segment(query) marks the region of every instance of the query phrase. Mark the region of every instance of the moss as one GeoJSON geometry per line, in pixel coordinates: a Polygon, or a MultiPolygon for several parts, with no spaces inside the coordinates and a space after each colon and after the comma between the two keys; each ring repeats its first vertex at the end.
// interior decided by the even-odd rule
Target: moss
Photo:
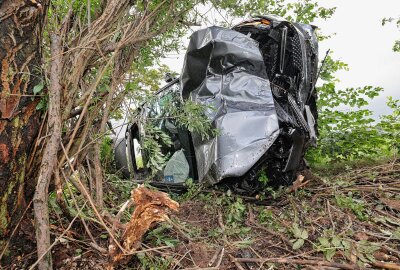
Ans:
{"type": "Polygon", "coordinates": [[[15,183],[9,183],[9,185],[7,191],[4,193],[2,199],[1,197],[0,214],[0,235],[2,235],[6,233],[6,230],[8,226],[9,221],[8,218],[8,212],[7,201],[9,196],[11,192],[13,187],[14,187],[15,183]]]}
{"type": "Polygon", "coordinates": [[[8,218],[7,209],[7,205],[8,204],[4,203],[7,199],[8,198],[8,194],[5,194],[1,203],[0,208],[0,235],[4,235],[6,233],[6,229],[8,226],[8,218]]]}
{"type": "MultiPolygon", "coordinates": [[[[0,240],[0,251],[1,253],[4,249],[6,244],[6,241],[0,240]]],[[[10,254],[9,250],[7,249],[5,252],[3,257],[8,257],[10,254]]]]}
{"type": "MultiPolygon", "coordinates": [[[[6,232],[7,228],[9,224],[8,203],[7,205],[8,199],[12,193],[17,182],[17,181],[21,181],[21,175],[17,175],[16,180],[12,182],[11,181],[7,183],[8,185],[7,191],[4,193],[2,199],[1,197],[0,212],[0,235],[4,235],[6,232]]],[[[23,174],[25,173],[20,173],[23,174]]],[[[23,177],[22,180],[23,182],[23,177]]]]}
{"type": "Polygon", "coordinates": [[[11,137],[11,142],[14,148],[19,146],[16,144],[18,136],[19,136],[20,129],[19,124],[20,126],[20,117],[16,116],[12,121],[12,125],[13,123],[14,129],[12,130],[11,137]]]}
{"type": "Polygon", "coordinates": [[[19,117],[15,117],[13,120],[13,124],[15,128],[18,128],[19,126],[19,117]]]}

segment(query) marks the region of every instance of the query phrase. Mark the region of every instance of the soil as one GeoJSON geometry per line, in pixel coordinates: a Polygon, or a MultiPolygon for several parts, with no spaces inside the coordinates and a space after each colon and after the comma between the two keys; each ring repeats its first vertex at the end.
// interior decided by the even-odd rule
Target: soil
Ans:
{"type": "MultiPolygon", "coordinates": [[[[400,269],[400,187],[400,161],[392,161],[381,165],[364,167],[338,173],[328,177],[303,172],[305,185],[290,193],[290,188],[259,195],[249,202],[247,198],[220,192],[199,192],[193,199],[180,201],[179,213],[169,215],[173,225],[164,230],[157,243],[145,236],[143,250],[165,246],[165,239],[175,239],[176,244],[170,247],[144,252],[147,266],[138,256],[133,256],[128,264],[118,265],[116,269],[285,269],[337,269],[349,267],[348,269],[382,269],[386,267],[393,269],[400,269]],[[296,223],[300,231],[306,231],[303,244],[296,250],[292,244],[300,238],[295,232],[296,223]],[[330,247],[322,246],[321,238],[327,239],[330,247]],[[335,250],[329,256],[329,250],[335,250]]],[[[90,246],[90,239],[83,230],[72,232],[52,250],[55,269],[104,269],[108,258],[90,246]]],[[[102,238],[106,234],[98,224],[91,224],[92,234],[101,246],[107,247],[107,240],[102,238]]],[[[25,269],[26,261],[31,261],[34,255],[20,255],[19,261],[3,269],[25,269]]],[[[59,225],[55,225],[52,232],[54,236],[61,234],[59,225]]]]}

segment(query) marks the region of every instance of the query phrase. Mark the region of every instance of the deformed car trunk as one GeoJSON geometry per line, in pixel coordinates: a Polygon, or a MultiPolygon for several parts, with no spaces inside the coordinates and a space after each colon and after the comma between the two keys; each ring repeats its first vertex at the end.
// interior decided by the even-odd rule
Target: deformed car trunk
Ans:
{"type": "MultiPolygon", "coordinates": [[[[198,134],[176,129],[176,138],[184,138],[183,143],[178,143],[180,149],[173,149],[172,164],[186,163],[184,172],[190,171],[190,176],[199,182],[214,184],[222,181],[236,183],[244,190],[253,190],[257,188],[257,171],[264,169],[271,184],[289,184],[294,180],[296,172],[304,166],[304,154],[308,147],[316,144],[317,128],[317,117],[315,84],[317,79],[318,45],[313,26],[289,22],[281,18],[270,16],[257,16],[230,29],[214,26],[194,32],[190,39],[181,76],[159,92],[161,96],[173,86],[183,100],[191,100],[211,108],[205,112],[213,127],[219,130],[218,136],[203,138],[198,134]]],[[[135,140],[140,141],[140,126],[132,123],[127,132],[127,164],[134,164],[136,147],[132,146],[135,140]]],[[[160,181],[170,184],[175,183],[174,179],[164,174],[165,179],[160,181]]],[[[159,124],[171,131],[171,123],[167,121],[159,124]]],[[[135,164],[130,170],[130,174],[135,173],[135,164]]],[[[167,171],[171,168],[167,162],[167,171]]]]}

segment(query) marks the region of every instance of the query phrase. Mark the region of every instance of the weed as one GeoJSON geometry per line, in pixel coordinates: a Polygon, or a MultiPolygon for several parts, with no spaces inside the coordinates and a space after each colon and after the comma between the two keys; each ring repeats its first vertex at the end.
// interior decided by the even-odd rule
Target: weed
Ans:
{"type": "Polygon", "coordinates": [[[145,253],[139,253],[135,256],[139,259],[140,263],[140,268],[138,269],[147,270],[166,270],[170,269],[170,268],[173,258],[160,256],[159,257],[149,256],[145,253]]]}
{"type": "Polygon", "coordinates": [[[225,233],[228,235],[240,235],[245,236],[251,229],[243,225],[244,220],[246,215],[246,207],[241,198],[234,197],[228,189],[228,192],[216,198],[215,202],[218,206],[222,208],[224,216],[225,228],[225,233]]]}
{"type": "Polygon", "coordinates": [[[192,198],[201,192],[202,186],[194,182],[193,179],[190,178],[186,180],[184,184],[187,189],[187,191],[181,196],[181,200],[186,201],[184,200],[194,199],[192,198]]]}
{"type": "Polygon", "coordinates": [[[106,173],[115,173],[115,162],[113,148],[113,141],[111,137],[107,136],[104,136],[102,140],[100,146],[100,159],[104,169],[106,173]]]}
{"type": "Polygon", "coordinates": [[[319,245],[318,243],[317,248],[318,250],[323,252],[325,258],[330,262],[335,255],[337,251],[344,251],[349,254],[351,248],[351,244],[350,242],[346,240],[341,238],[337,235],[331,230],[324,230],[324,236],[318,238],[319,245]]]}
{"type": "Polygon", "coordinates": [[[290,231],[293,234],[291,235],[295,238],[290,240],[293,244],[292,249],[295,250],[300,249],[304,244],[305,240],[309,239],[308,238],[308,234],[307,230],[299,228],[299,226],[297,223],[293,223],[291,228],[290,231]]]}
{"type": "Polygon", "coordinates": [[[274,220],[274,216],[272,211],[268,209],[264,209],[259,213],[258,218],[260,223],[263,224],[271,224],[274,220]]]}
{"type": "Polygon", "coordinates": [[[374,252],[380,249],[380,248],[379,244],[370,242],[366,240],[362,240],[356,243],[356,255],[359,260],[360,260],[358,263],[360,267],[364,267],[364,263],[374,262],[376,260],[375,259],[373,255],[374,252]]]}
{"type": "Polygon", "coordinates": [[[399,227],[394,231],[392,233],[393,238],[398,239],[396,240],[400,240],[400,227],[399,227]]]}
{"type": "Polygon", "coordinates": [[[259,173],[258,180],[262,185],[263,187],[267,187],[267,186],[269,182],[269,180],[265,171],[264,170],[260,170],[259,173]]]}
{"type": "Polygon", "coordinates": [[[176,246],[178,244],[179,240],[171,238],[167,233],[172,227],[172,225],[166,223],[162,223],[162,224],[147,234],[149,235],[146,236],[146,240],[148,240],[153,243],[153,244],[158,246],[162,245],[166,245],[172,247],[176,246]]]}
{"type": "Polygon", "coordinates": [[[368,219],[368,216],[366,212],[364,202],[360,201],[362,200],[357,200],[351,197],[342,195],[336,195],[335,198],[336,202],[339,207],[352,210],[352,211],[357,217],[360,221],[364,221],[368,219]]]}

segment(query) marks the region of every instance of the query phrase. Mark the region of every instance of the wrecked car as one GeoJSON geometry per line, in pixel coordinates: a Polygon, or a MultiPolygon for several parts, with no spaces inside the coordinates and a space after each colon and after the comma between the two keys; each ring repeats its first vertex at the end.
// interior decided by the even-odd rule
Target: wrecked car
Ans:
{"type": "MultiPolygon", "coordinates": [[[[256,16],[235,26],[230,29],[214,26],[196,31],[191,35],[180,77],[171,81],[158,92],[156,101],[139,109],[141,117],[150,118],[161,113],[163,101],[171,95],[178,95],[182,101],[187,100],[213,108],[205,112],[213,127],[219,130],[216,136],[206,138],[176,125],[169,119],[162,120],[158,125],[172,136],[173,143],[169,150],[170,158],[166,163],[160,178],[153,181],[169,185],[181,185],[188,177],[200,183],[213,184],[230,182],[240,190],[254,191],[259,187],[258,172],[263,169],[272,185],[286,185],[293,182],[297,172],[305,166],[304,154],[308,148],[316,145],[317,133],[316,83],[318,70],[318,44],[314,26],[305,24],[293,23],[275,16],[256,16]]],[[[140,123],[131,123],[127,129],[125,139],[118,142],[115,150],[117,164],[124,174],[135,179],[142,179],[146,172],[145,166],[146,154],[140,149],[144,134],[140,123]]]]}

